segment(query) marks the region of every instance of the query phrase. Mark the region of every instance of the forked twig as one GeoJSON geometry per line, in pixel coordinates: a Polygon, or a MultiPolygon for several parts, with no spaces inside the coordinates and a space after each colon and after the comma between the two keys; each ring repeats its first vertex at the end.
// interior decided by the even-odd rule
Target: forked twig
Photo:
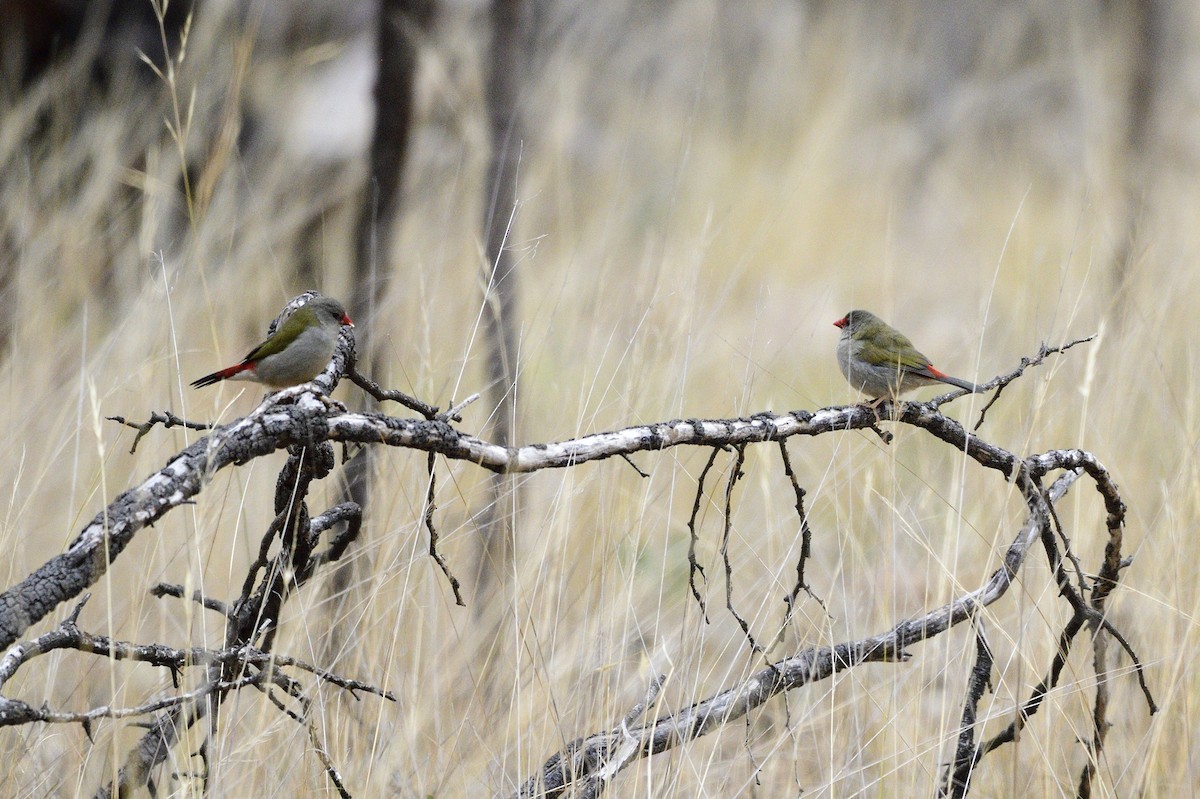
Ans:
{"type": "Polygon", "coordinates": [[[458,606],[465,608],[466,604],[462,596],[460,582],[452,573],[444,556],[437,547],[439,537],[434,521],[436,485],[435,466],[435,453],[429,453],[427,460],[428,487],[427,491],[424,514],[424,521],[429,537],[429,554],[433,559],[449,582],[458,606]]]}
{"type": "Polygon", "coordinates": [[[137,432],[129,450],[130,454],[135,453],[140,440],[153,429],[155,425],[159,424],[168,429],[172,427],[179,426],[198,431],[212,429],[214,425],[210,423],[192,422],[181,418],[169,411],[153,411],[146,422],[140,423],[130,421],[119,415],[106,417],[106,419],[134,429],[137,432]]]}

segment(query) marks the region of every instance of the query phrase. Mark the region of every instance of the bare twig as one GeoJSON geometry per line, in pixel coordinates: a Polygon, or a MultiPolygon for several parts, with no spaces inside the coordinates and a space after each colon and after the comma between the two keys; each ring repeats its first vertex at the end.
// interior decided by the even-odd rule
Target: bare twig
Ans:
{"type": "Polygon", "coordinates": [[[310,519],[310,528],[314,536],[338,524],[345,523],[345,527],[330,543],[327,549],[311,554],[311,564],[314,569],[327,563],[340,560],[349,545],[355,541],[361,531],[362,517],[362,509],[354,502],[343,502],[310,519]]]}
{"type": "MultiPolygon", "coordinates": [[[[281,712],[304,727],[309,734],[310,742],[327,775],[342,799],[350,799],[351,796],[339,771],[321,740],[311,713],[312,703],[299,684],[273,668],[270,673],[271,682],[295,700],[301,707],[301,712],[297,713],[289,708],[270,691],[264,691],[270,700],[281,712]]],[[[262,690],[263,686],[259,683],[258,687],[262,690]]]]}
{"type": "MultiPolygon", "coordinates": [[[[1037,354],[1031,358],[1023,357],[1018,366],[1006,374],[995,377],[979,387],[982,392],[995,387],[995,391],[981,410],[979,417],[973,429],[977,432],[983,424],[987,413],[998,400],[1006,387],[1024,374],[1027,368],[1038,366],[1050,355],[1063,353],[1077,345],[1090,342],[1096,338],[1096,333],[1083,338],[1076,339],[1061,345],[1051,347],[1043,342],[1037,354]]],[[[931,402],[935,408],[941,404],[939,400],[944,401],[943,397],[939,397],[931,402]]],[[[947,397],[960,396],[959,392],[951,392],[947,397]]]]}
{"type": "Polygon", "coordinates": [[[968,679],[966,694],[953,762],[947,765],[938,795],[961,799],[967,795],[975,763],[975,729],[978,713],[978,705],[985,691],[991,687],[991,670],[995,659],[987,642],[982,619],[976,618],[976,659],[968,679]]]}
{"type": "Polygon", "coordinates": [[[1091,784],[1097,770],[1109,726],[1107,715],[1109,695],[1109,669],[1106,659],[1108,648],[1108,632],[1103,628],[1096,631],[1093,640],[1093,670],[1096,676],[1095,687],[1095,695],[1092,714],[1092,735],[1086,743],[1087,758],[1081,770],[1076,796],[1082,799],[1088,799],[1091,795],[1091,784]]]}
{"type": "Polygon", "coordinates": [[[972,770],[983,756],[1005,744],[1014,741],[1027,722],[1038,710],[1051,689],[1056,686],[1066,664],[1074,637],[1084,628],[1085,622],[1083,617],[1076,613],[1067,623],[1059,636],[1057,650],[1047,674],[1034,688],[1029,697],[1018,709],[1009,725],[977,748],[971,767],[972,770]]]}
{"type": "Polygon", "coordinates": [[[1076,576],[1076,586],[1080,595],[1085,594],[1090,588],[1081,563],[1078,557],[1072,548],[1070,539],[1053,503],[1048,504],[1054,529],[1063,546],[1063,552],[1071,562],[1076,576]]]}
{"type": "Polygon", "coordinates": [[[305,719],[305,726],[308,732],[311,744],[327,775],[342,799],[351,799],[352,795],[346,787],[344,780],[332,760],[326,748],[320,739],[315,720],[310,717],[305,719]]]}
{"type": "MultiPolygon", "coordinates": [[[[1102,468],[1076,451],[1062,451],[1021,460],[966,433],[958,424],[925,407],[908,403],[900,406],[899,420],[928,430],[983,464],[1022,484],[1029,512],[1025,523],[1007,550],[1001,566],[984,585],[917,619],[901,622],[890,630],[867,639],[840,644],[832,648],[810,649],[769,665],[738,686],[632,732],[638,740],[632,750],[642,757],[675,747],[718,728],[767,701],[771,696],[829,676],[863,662],[897,662],[909,659],[908,647],[940,634],[976,614],[978,609],[999,600],[1007,591],[1035,541],[1049,536],[1053,543],[1048,505],[1057,501],[1080,476],[1073,466],[1095,475],[1109,511],[1109,530],[1119,531],[1123,522],[1123,505],[1102,468]],[[1045,492],[1032,488],[1032,475],[1041,475],[1049,468],[1069,469],[1045,492]]],[[[622,731],[608,731],[575,742],[545,762],[538,776],[525,783],[518,796],[560,797],[566,787],[603,771],[613,760],[613,752],[622,751],[622,731]]],[[[1085,605],[1065,627],[1050,674],[1022,707],[1010,727],[973,751],[970,758],[956,758],[955,771],[970,773],[986,753],[1011,740],[1061,675],[1073,637],[1084,627],[1093,610],[1085,605]]],[[[1120,566],[1119,553],[1114,551],[1108,560],[1120,566]]],[[[1152,710],[1156,707],[1146,692],[1152,710]]]]}
{"type": "Polygon", "coordinates": [[[636,463],[626,454],[622,454],[620,457],[643,479],[649,478],[650,475],[638,467],[636,463]]]}
{"type": "MultiPolygon", "coordinates": [[[[258,652],[271,651],[283,607],[288,598],[314,575],[321,564],[338,557],[358,529],[359,509],[352,503],[344,503],[319,516],[316,525],[310,520],[306,499],[311,482],[326,477],[336,465],[332,446],[309,431],[288,445],[289,456],[277,478],[274,501],[276,516],[263,537],[258,556],[250,566],[239,598],[232,603],[225,634],[225,649],[234,653],[253,648],[259,640],[258,652]],[[315,549],[321,534],[337,521],[347,521],[346,532],[340,535],[323,558],[315,549]],[[268,558],[269,549],[275,539],[281,543],[277,555],[268,558]]],[[[280,672],[274,654],[261,668],[241,658],[232,661],[220,659],[208,661],[205,686],[217,686],[203,697],[203,706],[195,698],[170,707],[155,720],[138,744],[129,751],[114,783],[97,793],[123,795],[143,785],[151,786],[154,769],[168,758],[181,730],[208,718],[212,735],[223,701],[232,691],[250,684],[260,688],[263,678],[274,684],[292,686],[290,693],[295,696],[299,690],[295,681],[280,672]]],[[[305,406],[314,387],[301,386],[274,394],[274,400],[294,408],[305,406]]],[[[318,395],[315,404],[330,409],[339,408],[318,395]]],[[[350,688],[369,689],[366,684],[354,684],[350,688]]]]}
{"type": "Polygon", "coordinates": [[[797,580],[793,588],[784,598],[786,607],[784,619],[780,629],[781,637],[795,610],[796,601],[801,590],[805,592],[821,606],[822,610],[829,612],[823,600],[813,592],[805,577],[805,567],[810,555],[812,534],[804,504],[805,492],[799,483],[790,461],[786,441],[778,442],[785,475],[792,486],[795,498],[795,509],[800,520],[801,548],[796,565],[797,580]]]}
{"type": "MultiPolygon", "coordinates": [[[[191,594],[192,601],[207,609],[212,610],[228,618],[232,617],[233,611],[224,601],[202,595],[201,591],[197,590],[191,594]]],[[[186,588],[182,585],[163,583],[159,583],[149,589],[150,594],[158,599],[167,596],[177,598],[184,598],[186,588]]]]}
{"type": "MultiPolygon", "coordinates": [[[[394,401],[422,415],[429,421],[437,418],[439,410],[438,408],[406,394],[398,390],[382,388],[379,384],[357,371],[357,369],[353,369],[346,376],[378,402],[394,401]]],[[[454,421],[462,421],[458,417],[451,416],[454,421]]]]}
{"type": "Polygon", "coordinates": [[[706,624],[708,621],[706,603],[699,590],[695,580],[697,573],[707,585],[707,578],[703,567],[699,562],[696,556],[696,546],[698,539],[696,524],[704,494],[704,485],[707,477],[712,468],[721,448],[713,448],[705,465],[702,469],[697,479],[697,490],[688,523],[689,539],[688,559],[689,567],[689,587],[692,594],[699,605],[706,624]]]}
{"type": "Polygon", "coordinates": [[[165,428],[180,426],[194,430],[208,430],[213,428],[213,423],[204,423],[192,422],[181,418],[169,411],[154,411],[146,422],[140,423],[130,421],[122,416],[110,416],[105,418],[136,430],[137,432],[129,450],[130,454],[135,453],[140,440],[153,429],[156,424],[160,424],[165,428]]]}
{"type": "Polygon", "coordinates": [[[574,797],[592,799],[600,795],[621,769],[644,754],[639,751],[642,742],[640,732],[631,728],[654,705],[667,677],[659,673],[650,681],[644,698],[632,707],[613,731],[605,749],[598,745],[589,749],[582,740],[573,743],[567,748],[580,747],[577,758],[552,758],[540,774],[528,780],[516,796],[524,797],[557,797],[568,787],[575,787],[574,797]],[[587,769],[577,772],[573,769],[582,763],[587,769]]]}
{"type": "Polygon", "coordinates": [[[434,522],[436,484],[435,465],[435,457],[434,453],[429,453],[427,461],[428,487],[424,515],[424,522],[429,535],[429,553],[450,583],[457,605],[464,608],[466,604],[462,596],[460,582],[451,572],[443,554],[437,549],[438,535],[434,522]]]}
{"type": "Polygon", "coordinates": [[[666,681],[666,674],[656,674],[649,682],[644,698],[632,707],[622,720],[622,726],[627,729],[637,723],[654,705],[660,692],[666,681]]]}
{"type": "Polygon", "coordinates": [[[735,459],[727,481],[725,493],[723,534],[720,549],[724,567],[726,606],[741,628],[753,651],[760,654],[764,653],[763,647],[757,643],[746,620],[738,613],[733,603],[733,572],[728,550],[732,527],[733,492],[737,481],[743,476],[742,467],[745,461],[745,444],[735,448],[735,459]]]}
{"type": "Polygon", "coordinates": [[[443,420],[458,422],[462,421],[460,414],[467,407],[480,399],[480,394],[477,392],[470,395],[459,403],[455,404],[444,413],[440,415],[443,420]]]}

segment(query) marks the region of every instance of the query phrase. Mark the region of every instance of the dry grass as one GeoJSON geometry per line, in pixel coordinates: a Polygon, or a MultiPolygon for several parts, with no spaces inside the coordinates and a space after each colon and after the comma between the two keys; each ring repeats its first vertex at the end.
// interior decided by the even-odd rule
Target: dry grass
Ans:
{"type": "MultiPolygon", "coordinates": [[[[940,64],[958,23],[931,26],[924,6],[848,5],[821,15],[781,1],[744,14],[695,1],[556,18],[528,107],[533,135],[522,162],[520,222],[512,243],[522,254],[521,439],[534,442],[676,416],[727,416],[851,401],[833,360],[833,320],[851,307],[870,307],[908,332],[947,372],[986,379],[1049,342],[1101,331],[1100,340],[1024,378],[990,415],[986,435],[1019,453],[1085,446],[1111,468],[1131,507],[1126,549],[1137,556],[1111,608],[1145,659],[1163,713],[1149,720],[1124,656],[1115,656],[1111,731],[1094,795],[1181,796],[1194,789],[1200,690],[1192,663],[1200,649],[1195,531],[1200,524],[1196,352],[1196,154],[1163,131],[1164,155],[1145,194],[1132,280],[1118,308],[1108,260],[1122,231],[1119,87],[1126,71],[1120,22],[1050,1],[1037,25],[1006,10],[959,65],[940,64]]],[[[8,368],[0,380],[0,474],[10,497],[0,530],[10,584],[63,547],[103,504],[196,435],[157,431],[129,456],[130,434],[102,418],[168,408],[190,418],[229,418],[250,408],[256,392],[185,390],[187,381],[239,356],[298,285],[295,264],[314,241],[323,290],[345,297],[361,159],[328,161],[280,144],[279,129],[295,129],[293,96],[353,42],[278,54],[264,44],[239,63],[248,40],[200,22],[172,81],[122,82],[103,99],[82,96],[67,69],[0,116],[0,221],[17,282],[8,368]],[[240,107],[261,115],[262,139],[232,150],[221,128],[240,107]],[[181,148],[193,166],[191,206],[180,190],[181,148]]],[[[511,597],[467,600],[486,611],[461,610],[423,548],[424,456],[396,450],[381,457],[356,594],[344,617],[330,620],[320,588],[295,598],[278,649],[320,662],[330,623],[348,632],[338,670],[396,692],[395,705],[316,686],[320,730],[355,795],[458,796],[509,790],[570,739],[613,725],[641,695],[652,668],[668,672],[663,713],[730,685],[757,666],[712,582],[708,626],[687,594],[686,517],[705,453],[677,451],[637,459],[649,480],[616,461],[524,477],[511,597]]],[[[874,633],[982,581],[1022,518],[1019,497],[925,435],[902,429],[891,447],[860,433],[792,443],[792,456],[807,489],[815,534],[810,577],[830,613],[809,602],[775,654],[874,633]]],[[[861,668],[776,702],[742,724],[631,768],[617,783],[620,796],[929,796],[952,747],[973,639],[965,627],[916,650],[910,664],[861,668]]],[[[383,382],[441,404],[481,388],[479,223],[484,160],[479,21],[457,6],[428,43],[422,74],[422,119],[384,307],[361,328],[387,353],[383,382]]],[[[96,588],[82,621],[94,631],[170,643],[220,643],[218,619],[178,603],[147,600],[146,587],[162,579],[230,597],[268,517],[277,456],[217,475],[198,502],[141,534],[96,588]]],[[[736,603],[763,639],[777,626],[799,546],[791,496],[772,447],[750,451],[732,533],[736,603]]],[[[213,796],[330,796],[304,731],[246,692],[227,704],[214,748],[213,796]]],[[[1089,657],[1081,646],[1064,681],[1018,743],[991,756],[975,780],[978,796],[1073,794],[1088,729],[1089,657]]],[[[88,795],[141,730],[107,722],[92,745],[78,728],[38,727],[4,733],[3,794],[20,797],[88,795]]],[[[997,656],[996,690],[983,706],[989,731],[1044,672],[1064,610],[1035,557],[1008,598],[985,614],[997,656]]],[[[165,674],[67,655],[45,658],[21,675],[19,696],[65,708],[134,703],[170,687],[165,674]]],[[[461,577],[471,572],[475,515],[485,498],[478,469],[441,463],[438,502],[445,554],[461,577]]],[[[1081,483],[1062,510],[1084,562],[1096,564],[1104,534],[1095,496],[1081,483]]],[[[717,576],[720,508],[708,504],[702,522],[702,562],[717,576]]],[[[1190,108],[1168,93],[1163,118],[1186,125],[1190,108]]],[[[169,770],[195,771],[194,740],[169,770]]],[[[482,429],[489,410],[473,405],[462,427],[482,429]]],[[[950,413],[969,420],[979,399],[959,401],[950,413]]]]}

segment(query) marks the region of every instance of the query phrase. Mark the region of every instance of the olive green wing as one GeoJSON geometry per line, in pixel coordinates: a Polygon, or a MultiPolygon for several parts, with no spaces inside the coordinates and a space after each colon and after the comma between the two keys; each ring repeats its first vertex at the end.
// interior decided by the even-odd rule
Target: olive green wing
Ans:
{"type": "Polygon", "coordinates": [[[897,365],[905,370],[922,371],[929,367],[931,361],[915,348],[907,337],[890,326],[881,325],[881,329],[875,331],[873,335],[861,342],[859,355],[869,363],[880,366],[887,365],[897,365]]]}
{"type": "Polygon", "coordinates": [[[281,352],[293,343],[303,331],[318,323],[315,314],[308,306],[301,306],[286,319],[279,327],[276,332],[256,347],[246,356],[245,361],[258,361],[281,352]]]}

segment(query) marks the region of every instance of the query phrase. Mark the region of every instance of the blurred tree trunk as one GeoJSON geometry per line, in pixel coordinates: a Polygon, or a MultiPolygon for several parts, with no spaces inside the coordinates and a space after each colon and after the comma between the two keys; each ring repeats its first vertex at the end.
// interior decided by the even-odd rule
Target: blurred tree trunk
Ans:
{"type": "MultiPolygon", "coordinates": [[[[487,404],[494,409],[492,436],[496,442],[508,446],[514,441],[517,413],[518,280],[509,238],[516,222],[516,185],[525,135],[520,98],[528,58],[531,10],[529,0],[492,0],[490,61],[486,92],[491,142],[491,159],[485,197],[484,235],[486,261],[489,271],[484,302],[484,316],[490,349],[487,365],[487,404]]],[[[492,583],[502,584],[509,573],[513,550],[510,522],[515,510],[515,482],[511,475],[492,475],[491,500],[480,525],[482,544],[477,566],[476,597],[483,597],[492,583]]],[[[476,612],[482,611],[485,602],[475,601],[476,612]]]]}
{"type": "Polygon", "coordinates": [[[412,125],[414,91],[419,38],[432,22],[435,10],[435,0],[381,0],[379,27],[379,70],[374,91],[376,116],[370,155],[370,169],[366,194],[356,230],[356,258],[350,306],[368,321],[375,311],[386,281],[380,275],[380,259],[388,257],[394,229],[402,198],[402,179],[412,125]]]}
{"type": "MultiPolygon", "coordinates": [[[[359,370],[369,375],[380,375],[378,350],[372,343],[371,329],[390,273],[389,260],[393,234],[402,199],[403,174],[412,128],[415,79],[418,63],[418,39],[432,23],[436,9],[436,0],[381,0],[378,33],[379,70],[374,91],[376,117],[371,147],[368,179],[356,228],[356,252],[349,303],[351,316],[359,322],[357,344],[359,370]]],[[[331,601],[328,605],[334,621],[327,651],[332,663],[348,647],[345,634],[350,625],[337,623],[345,617],[347,607],[352,606],[353,588],[358,583],[359,559],[347,558],[341,561],[330,584],[331,601]]],[[[374,450],[363,447],[344,469],[343,501],[353,501],[365,509],[368,502],[374,450]]]]}
{"type": "MultiPolygon", "coordinates": [[[[90,2],[46,2],[42,0],[0,0],[0,92],[25,90],[57,62],[76,57],[80,64],[79,74],[94,82],[102,82],[113,78],[117,71],[137,65],[141,53],[161,67],[164,63],[163,36],[174,50],[184,27],[198,4],[195,0],[174,0],[163,7],[161,24],[150,0],[94,0],[90,2]]],[[[152,74],[139,67],[129,74],[149,79],[152,74]]]]}
{"type": "Polygon", "coordinates": [[[1133,275],[1138,257],[1139,225],[1155,157],[1152,136],[1160,84],[1164,77],[1165,0],[1132,0],[1126,12],[1133,23],[1131,50],[1131,70],[1129,92],[1126,108],[1126,122],[1123,161],[1123,221],[1112,263],[1115,317],[1119,321],[1124,318],[1128,304],[1124,299],[1133,283],[1133,275]]]}

